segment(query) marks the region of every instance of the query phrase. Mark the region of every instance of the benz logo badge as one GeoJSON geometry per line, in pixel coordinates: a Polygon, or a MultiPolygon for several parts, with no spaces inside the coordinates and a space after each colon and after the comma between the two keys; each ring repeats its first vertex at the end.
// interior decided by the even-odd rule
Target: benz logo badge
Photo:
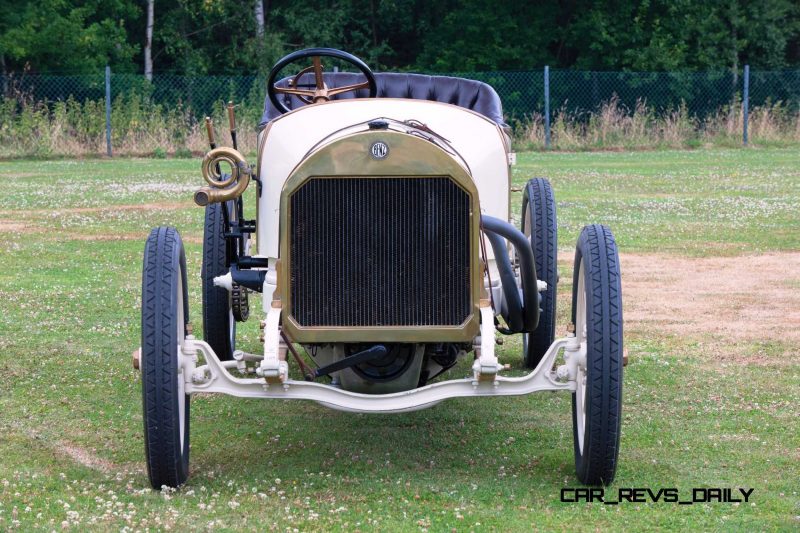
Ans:
{"type": "Polygon", "coordinates": [[[387,157],[389,152],[389,147],[385,142],[381,141],[377,141],[371,145],[370,151],[373,158],[378,159],[383,159],[387,157]]]}

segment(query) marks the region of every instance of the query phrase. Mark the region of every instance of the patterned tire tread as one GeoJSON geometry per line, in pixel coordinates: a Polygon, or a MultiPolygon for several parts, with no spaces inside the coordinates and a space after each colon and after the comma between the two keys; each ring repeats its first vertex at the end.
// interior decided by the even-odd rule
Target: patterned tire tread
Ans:
{"type": "Polygon", "coordinates": [[[223,234],[224,228],[222,208],[227,208],[227,204],[214,203],[206,206],[205,217],[203,247],[203,259],[201,272],[202,284],[202,306],[204,339],[212,348],[221,360],[232,360],[235,345],[235,323],[230,319],[231,305],[228,290],[214,285],[213,278],[228,273],[227,252],[227,243],[223,234]]]}
{"type": "Polygon", "coordinates": [[[615,477],[618,458],[621,428],[623,361],[623,326],[620,269],[617,246],[612,233],[608,227],[596,224],[586,226],[580,235],[576,251],[573,284],[573,302],[572,320],[575,325],[579,266],[584,260],[584,279],[586,294],[587,365],[586,372],[586,424],[584,433],[583,454],[578,443],[576,397],[573,393],[573,429],[575,457],[577,476],[583,483],[591,485],[609,485],[615,477]]]}
{"type": "Polygon", "coordinates": [[[159,489],[164,485],[176,488],[187,479],[189,454],[189,398],[185,397],[184,412],[184,443],[181,447],[180,435],[178,355],[179,335],[185,334],[185,328],[178,324],[181,314],[188,323],[188,302],[185,255],[179,233],[173,228],[161,227],[152,230],[146,242],[143,265],[142,291],[141,364],[145,452],[149,479],[153,489],[159,489]],[[180,299],[178,291],[182,291],[183,313],[179,312],[178,307],[180,299]]]}
{"type": "Polygon", "coordinates": [[[558,273],[557,264],[557,230],[556,207],[553,190],[548,180],[544,178],[535,178],[528,181],[523,193],[522,218],[522,227],[524,232],[526,219],[530,216],[531,244],[534,254],[537,278],[548,284],[548,290],[541,293],[541,311],[537,328],[533,333],[525,335],[523,344],[524,362],[527,368],[535,368],[554,340],[555,336],[558,273]]]}

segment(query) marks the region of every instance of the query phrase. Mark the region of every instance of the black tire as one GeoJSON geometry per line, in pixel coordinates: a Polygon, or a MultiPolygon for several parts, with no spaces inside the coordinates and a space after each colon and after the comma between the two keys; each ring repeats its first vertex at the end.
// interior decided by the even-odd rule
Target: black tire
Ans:
{"type": "Polygon", "coordinates": [[[529,237],[534,254],[537,279],[546,282],[548,286],[547,290],[540,293],[541,299],[539,322],[536,330],[532,333],[523,335],[523,353],[525,366],[532,369],[536,367],[555,339],[557,288],[558,279],[557,258],[557,233],[556,206],[553,190],[548,180],[544,178],[535,178],[528,181],[523,192],[521,223],[523,233],[529,237]]]}
{"type": "Polygon", "coordinates": [[[572,322],[576,328],[575,334],[586,342],[586,366],[578,371],[578,389],[573,395],[572,404],[575,460],[578,479],[588,485],[610,484],[615,476],[620,442],[623,368],[623,335],[621,281],[618,252],[614,237],[607,226],[591,225],[584,228],[579,238],[576,251],[573,283],[572,322]],[[578,298],[582,291],[585,298],[578,298]]]}
{"type": "Polygon", "coordinates": [[[149,480],[155,490],[164,486],[177,487],[187,480],[189,457],[189,430],[190,398],[183,393],[183,377],[179,370],[179,347],[185,337],[188,320],[188,299],[185,254],[180,236],[174,228],[162,227],[152,230],[147,240],[144,253],[142,287],[141,364],[145,453],[149,480]]]}
{"type": "Polygon", "coordinates": [[[232,314],[230,293],[225,289],[214,285],[213,278],[226,274],[229,270],[229,258],[228,243],[224,236],[224,228],[223,209],[230,209],[229,202],[224,204],[220,203],[213,203],[206,206],[205,213],[203,248],[203,259],[201,272],[202,288],[203,331],[204,339],[212,348],[220,360],[232,360],[235,348],[236,322],[232,314]]]}

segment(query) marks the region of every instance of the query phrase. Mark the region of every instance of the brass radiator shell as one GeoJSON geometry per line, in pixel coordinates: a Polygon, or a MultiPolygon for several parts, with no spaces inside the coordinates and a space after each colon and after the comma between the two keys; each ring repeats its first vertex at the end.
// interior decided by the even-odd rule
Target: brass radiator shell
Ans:
{"type": "Polygon", "coordinates": [[[284,310],[283,327],[293,341],[302,343],[371,342],[471,342],[479,331],[479,302],[483,278],[479,256],[480,208],[477,189],[467,169],[452,155],[429,141],[414,135],[393,131],[380,130],[356,133],[321,146],[308,156],[293,170],[282,189],[280,207],[280,266],[278,278],[280,299],[284,310]],[[447,178],[468,196],[469,262],[468,288],[469,293],[468,312],[460,324],[352,326],[304,325],[293,316],[291,277],[292,222],[291,201],[293,194],[313,180],[344,179],[360,179],[438,179],[447,178]],[[372,156],[372,147],[377,141],[388,145],[388,155],[382,158],[372,156]]]}

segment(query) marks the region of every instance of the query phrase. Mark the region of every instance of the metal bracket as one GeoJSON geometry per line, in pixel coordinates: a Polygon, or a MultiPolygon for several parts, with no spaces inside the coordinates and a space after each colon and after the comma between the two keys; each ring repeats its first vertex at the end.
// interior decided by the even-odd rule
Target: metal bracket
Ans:
{"type": "Polygon", "coordinates": [[[282,348],[282,342],[280,334],[280,325],[281,305],[280,301],[274,301],[267,314],[264,331],[264,357],[260,364],[256,369],[257,375],[263,377],[268,384],[280,384],[288,381],[288,365],[285,359],[286,349],[285,344],[282,348]]]}
{"type": "Polygon", "coordinates": [[[574,332],[569,332],[566,341],[566,345],[564,349],[564,356],[565,364],[558,367],[556,371],[557,378],[574,382],[577,378],[578,367],[585,368],[586,364],[586,345],[580,342],[574,332]]]}
{"type": "Polygon", "coordinates": [[[484,306],[483,301],[480,309],[481,317],[481,329],[480,344],[477,357],[472,367],[474,378],[476,382],[487,381],[494,381],[498,373],[506,367],[500,364],[494,352],[495,342],[494,333],[495,329],[494,324],[494,312],[488,301],[484,306]]]}

